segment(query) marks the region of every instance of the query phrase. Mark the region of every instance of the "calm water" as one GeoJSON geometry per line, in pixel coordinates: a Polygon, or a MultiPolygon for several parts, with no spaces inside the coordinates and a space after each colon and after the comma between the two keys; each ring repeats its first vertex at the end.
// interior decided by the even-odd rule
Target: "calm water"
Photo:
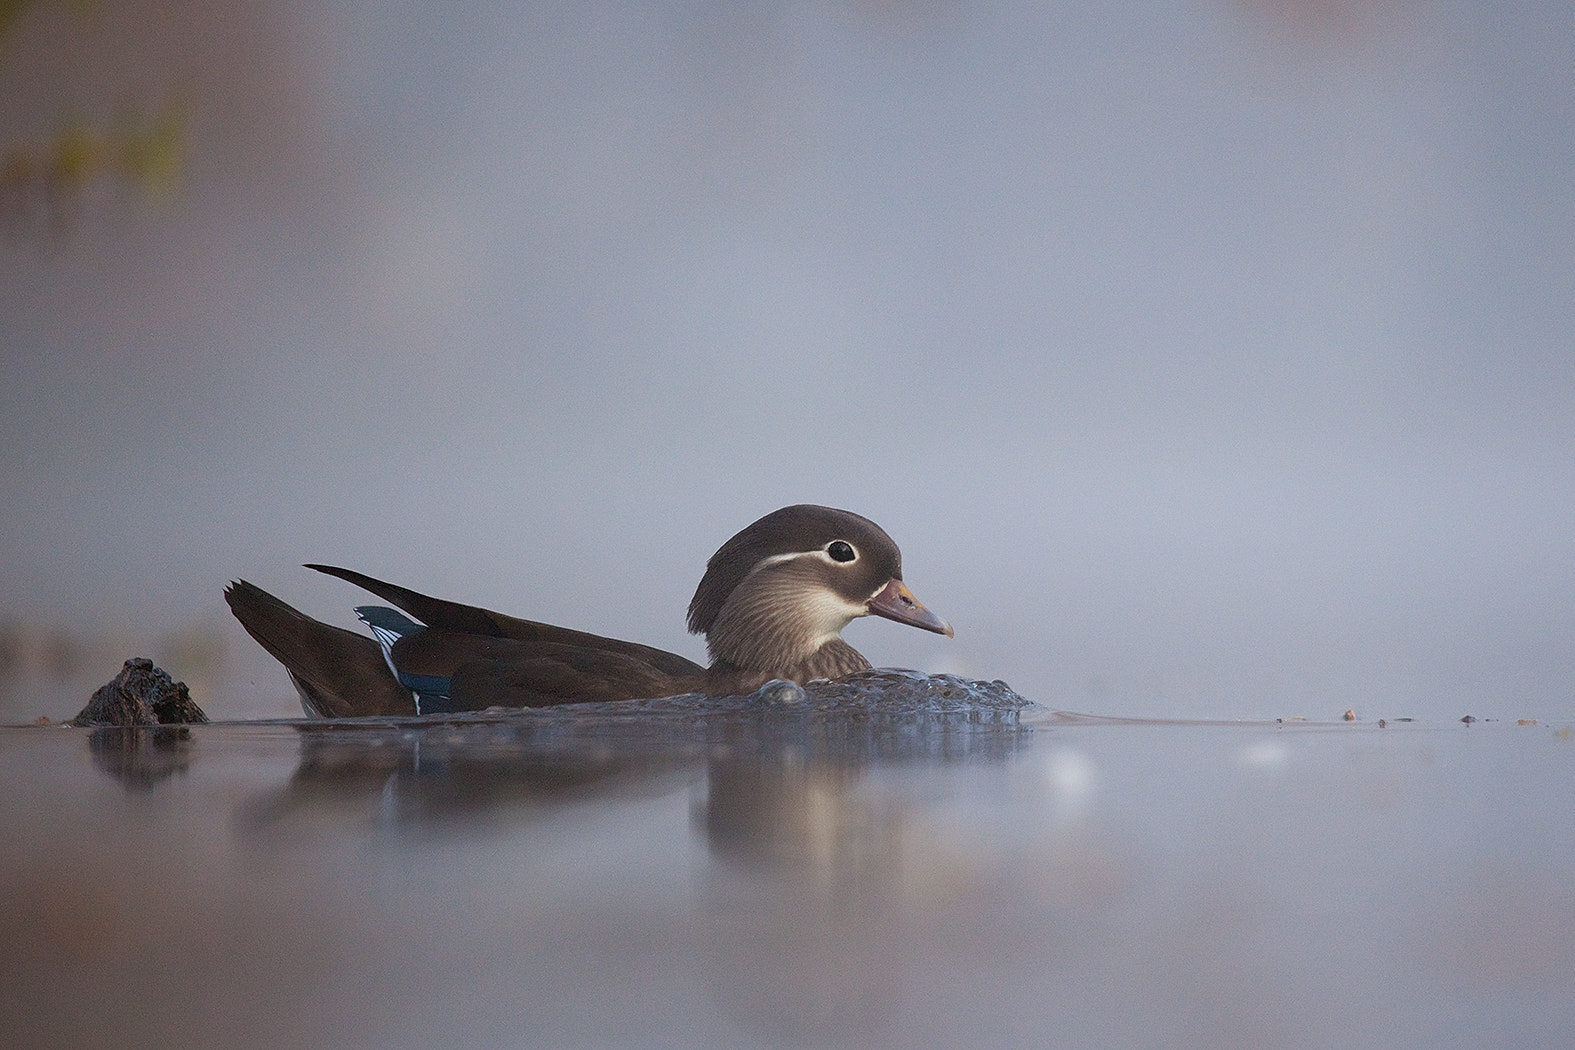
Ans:
{"type": "Polygon", "coordinates": [[[605,707],[443,723],[226,723],[161,733],[34,727],[0,729],[0,1018],[10,1046],[579,1047],[1546,1047],[1567,1045],[1575,1023],[1575,738],[1568,726],[1498,724],[1168,724],[1066,716],[997,702],[881,710],[774,705],[605,707]]]}

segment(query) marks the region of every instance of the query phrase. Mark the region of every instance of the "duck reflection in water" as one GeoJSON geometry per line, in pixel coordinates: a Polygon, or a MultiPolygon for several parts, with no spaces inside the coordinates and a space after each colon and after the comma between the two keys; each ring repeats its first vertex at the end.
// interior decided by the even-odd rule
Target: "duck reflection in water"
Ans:
{"type": "Polygon", "coordinates": [[[870,671],[836,683],[774,683],[750,696],[719,698],[695,696],[450,718],[291,723],[300,740],[300,759],[287,785],[249,806],[249,821],[258,829],[308,811],[358,809],[403,830],[440,831],[475,818],[494,820],[526,814],[547,803],[656,794],[705,779],[708,817],[700,824],[718,857],[745,856],[753,849],[795,864],[795,814],[813,811],[827,788],[855,782],[872,763],[946,762],[1009,754],[1025,731],[1017,725],[1017,709],[1027,703],[1002,684],[890,671],[870,671]],[[831,777],[815,792],[800,791],[801,774],[831,777]]]}
{"type": "Polygon", "coordinates": [[[248,808],[253,833],[320,820],[326,810],[338,829],[347,810],[408,838],[566,817],[605,818],[623,802],[690,791],[690,825],[710,862],[695,869],[692,904],[675,952],[699,965],[723,1010],[753,1028],[789,1040],[856,1037],[877,1032],[896,1007],[909,959],[889,949],[913,920],[915,893],[934,881],[916,847],[925,837],[916,802],[882,785],[883,775],[957,765],[1003,762],[1026,746],[1030,732],[1016,718],[1024,702],[1003,686],[899,672],[869,672],[842,683],[777,684],[746,698],[691,698],[518,713],[469,721],[298,725],[302,757],[287,786],[248,808]]]}

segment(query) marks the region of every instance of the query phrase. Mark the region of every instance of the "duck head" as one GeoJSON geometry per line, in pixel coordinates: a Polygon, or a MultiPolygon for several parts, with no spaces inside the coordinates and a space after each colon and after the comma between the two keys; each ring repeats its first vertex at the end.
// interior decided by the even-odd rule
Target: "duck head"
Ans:
{"type": "Polygon", "coordinates": [[[688,630],[706,635],[713,666],[802,681],[834,677],[871,665],[839,636],[851,620],[872,614],[952,637],[952,627],[924,607],[902,581],[900,549],[876,523],[851,512],[813,505],[796,505],[768,514],[729,539],[712,557],[688,609],[688,630]]]}

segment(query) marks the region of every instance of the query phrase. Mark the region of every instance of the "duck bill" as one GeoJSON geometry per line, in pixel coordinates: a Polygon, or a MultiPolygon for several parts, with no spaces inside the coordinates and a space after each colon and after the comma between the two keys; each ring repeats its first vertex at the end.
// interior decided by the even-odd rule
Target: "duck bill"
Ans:
{"type": "Polygon", "coordinates": [[[901,623],[952,637],[954,632],[951,626],[926,608],[899,579],[892,579],[885,586],[869,603],[867,612],[901,623]]]}

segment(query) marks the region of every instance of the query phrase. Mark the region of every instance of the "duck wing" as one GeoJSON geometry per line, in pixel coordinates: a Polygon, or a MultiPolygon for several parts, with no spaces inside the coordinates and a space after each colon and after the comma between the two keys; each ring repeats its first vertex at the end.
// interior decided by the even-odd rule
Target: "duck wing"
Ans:
{"type": "Polygon", "coordinates": [[[571,647],[625,657],[660,672],[677,677],[703,674],[704,669],[683,657],[652,647],[543,623],[521,619],[497,612],[433,597],[344,568],[309,563],[306,567],[350,582],[388,601],[432,629],[455,635],[467,635],[571,647]]]}
{"type": "Polygon", "coordinates": [[[602,647],[484,635],[430,627],[394,641],[388,657],[403,679],[447,680],[446,703],[441,708],[428,699],[421,704],[423,713],[442,711],[471,711],[494,707],[538,707],[580,702],[614,701],[669,696],[703,689],[705,671],[690,663],[691,672],[675,674],[640,657],[602,647]]]}

